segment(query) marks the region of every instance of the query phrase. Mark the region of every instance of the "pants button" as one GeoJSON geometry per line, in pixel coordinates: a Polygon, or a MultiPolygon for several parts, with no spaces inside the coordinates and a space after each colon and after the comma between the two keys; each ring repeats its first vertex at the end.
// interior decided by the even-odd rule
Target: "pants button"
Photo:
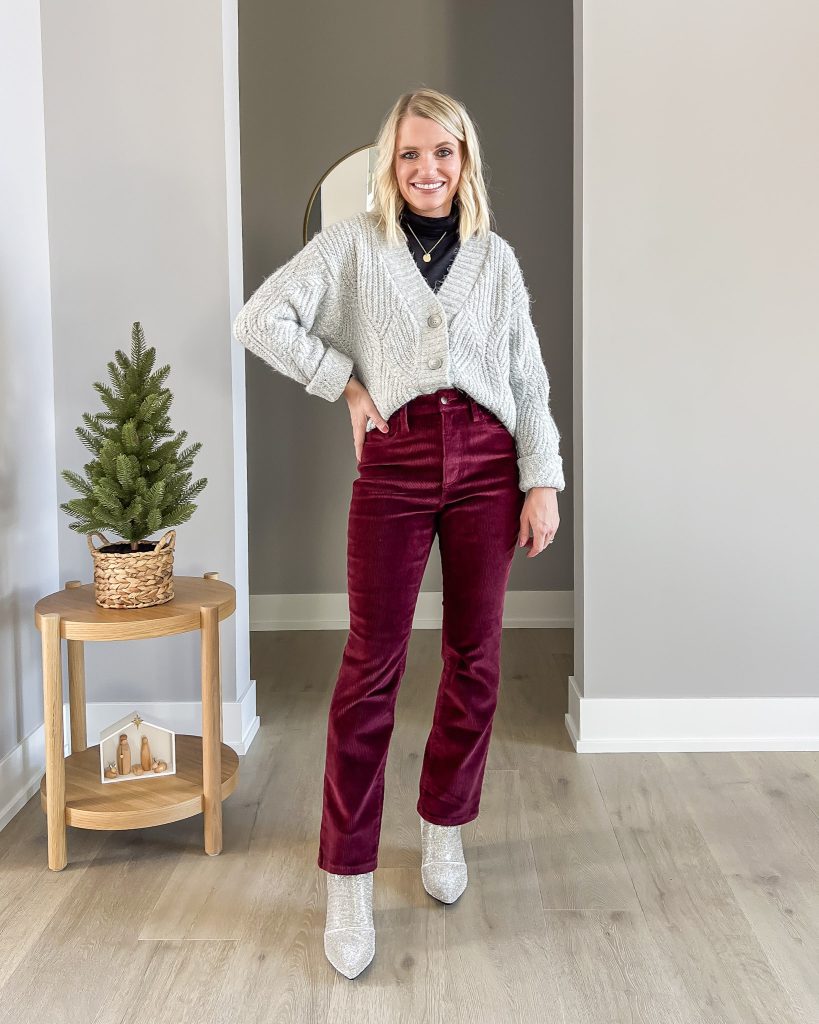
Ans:
{"type": "Polygon", "coordinates": [[[442,396],[441,398],[441,402],[442,404],[446,404],[448,402],[448,398],[446,396],[442,396]]]}

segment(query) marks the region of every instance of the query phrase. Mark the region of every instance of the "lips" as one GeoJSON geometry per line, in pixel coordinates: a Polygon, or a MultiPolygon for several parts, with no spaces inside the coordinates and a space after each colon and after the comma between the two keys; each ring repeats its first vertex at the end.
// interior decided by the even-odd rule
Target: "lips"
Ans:
{"type": "Polygon", "coordinates": [[[411,183],[412,187],[413,187],[420,191],[429,192],[434,192],[443,188],[445,183],[441,181],[438,182],[428,183],[415,182],[411,183]]]}

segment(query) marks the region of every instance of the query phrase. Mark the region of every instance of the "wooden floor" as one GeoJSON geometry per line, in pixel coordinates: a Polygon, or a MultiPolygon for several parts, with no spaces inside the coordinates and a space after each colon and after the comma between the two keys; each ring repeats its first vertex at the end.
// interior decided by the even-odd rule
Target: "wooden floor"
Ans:
{"type": "Polygon", "coordinates": [[[479,818],[462,829],[470,876],[468,890],[452,907],[436,903],[422,889],[416,800],[419,771],[440,669],[440,631],[422,630],[413,635],[389,758],[379,866],[375,874],[376,957],[352,982],[337,973],[323,956],[325,877],[316,866],[327,708],[346,633],[313,631],[253,634],[253,675],[257,680],[261,729],[242,765],[240,786],[224,805],[225,851],[212,859],[202,852],[201,817],[142,831],[96,833],[69,828],[69,865],[62,873],[47,870],[45,821],[36,796],[0,834],[0,1021],[45,1024],[155,1024],[191,1022],[493,1022],[815,1024],[819,1019],[819,753],[575,754],[563,726],[572,637],[569,630],[509,630],[504,634],[503,679],[479,818]]]}

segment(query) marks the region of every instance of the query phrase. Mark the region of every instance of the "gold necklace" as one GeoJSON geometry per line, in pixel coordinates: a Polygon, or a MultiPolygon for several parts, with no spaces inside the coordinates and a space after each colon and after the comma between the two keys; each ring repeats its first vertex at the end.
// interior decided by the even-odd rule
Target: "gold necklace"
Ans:
{"type": "Polygon", "coordinates": [[[437,242],[433,245],[431,249],[427,251],[407,220],[407,225],[421,248],[425,252],[422,258],[425,263],[431,262],[431,252],[446,236],[447,232],[445,232],[437,242]]]}

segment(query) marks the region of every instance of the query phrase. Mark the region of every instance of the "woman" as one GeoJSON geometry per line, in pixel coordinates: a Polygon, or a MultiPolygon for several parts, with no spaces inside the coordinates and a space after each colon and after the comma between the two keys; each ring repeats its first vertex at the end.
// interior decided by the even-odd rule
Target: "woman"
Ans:
{"type": "Polygon", "coordinates": [[[549,380],[530,315],[530,298],[513,248],[492,230],[476,129],[462,103],[433,89],[402,95],[379,131],[373,210],[326,227],[260,286],[234,322],[235,337],[274,368],[328,401],[347,398],[358,467],[349,511],[347,556],[350,629],[329,711],[318,865],[327,873],[326,956],[341,973],[352,979],[372,961],[375,949],[372,897],[383,804],[385,767],[398,688],[403,673],[417,596],[434,537],[438,536],[443,571],[442,676],[421,772],[418,804],[423,885],[434,898],[452,904],[468,883],[459,827],[477,816],[499,683],[503,602],[516,541],[534,557],[553,541],[559,522],[556,493],[565,488],[558,431],[549,410],[549,380]]]}

